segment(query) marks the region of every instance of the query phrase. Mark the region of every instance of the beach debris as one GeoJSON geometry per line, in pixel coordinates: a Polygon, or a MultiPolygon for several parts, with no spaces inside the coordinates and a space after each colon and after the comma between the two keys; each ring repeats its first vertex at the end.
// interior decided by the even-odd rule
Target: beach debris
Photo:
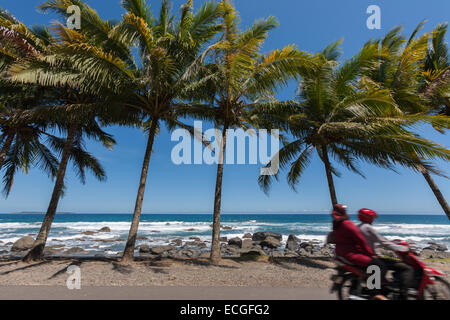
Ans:
{"type": "Polygon", "coordinates": [[[104,227],[100,229],[99,228],[98,232],[111,232],[111,229],[108,227],[104,227]]]}
{"type": "Polygon", "coordinates": [[[27,236],[21,238],[15,242],[14,243],[11,249],[11,251],[16,251],[14,252],[21,251],[25,251],[31,249],[34,243],[35,239],[31,237],[27,236]]]}

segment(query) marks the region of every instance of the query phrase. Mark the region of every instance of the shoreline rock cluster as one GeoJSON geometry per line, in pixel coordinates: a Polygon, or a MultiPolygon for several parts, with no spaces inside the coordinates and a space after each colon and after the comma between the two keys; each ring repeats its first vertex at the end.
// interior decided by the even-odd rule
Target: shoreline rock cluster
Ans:
{"type": "MultiPolygon", "coordinates": [[[[291,234],[285,243],[282,243],[282,235],[278,233],[269,231],[247,233],[240,237],[234,237],[229,239],[225,236],[221,236],[221,255],[226,258],[265,257],[290,258],[301,257],[330,258],[334,257],[334,246],[329,244],[323,244],[319,241],[304,241],[291,234]]],[[[179,259],[196,258],[209,258],[210,252],[209,247],[210,241],[201,241],[200,237],[192,236],[186,239],[181,238],[169,239],[165,245],[151,245],[152,240],[142,236],[137,239],[145,242],[136,247],[139,257],[155,258],[159,257],[179,259]]],[[[93,252],[81,247],[66,248],[61,240],[61,244],[46,246],[44,252],[45,256],[57,256],[86,255],[103,256],[101,250],[93,252]]],[[[420,255],[421,259],[445,259],[450,257],[447,247],[441,244],[430,242],[428,246],[421,250],[420,255]]],[[[0,249],[0,255],[24,255],[32,246],[34,242],[34,237],[26,236],[13,243],[10,251],[0,249]]],[[[82,233],[89,236],[103,232],[112,232],[108,226],[96,231],[86,231],[82,233]]],[[[116,239],[93,239],[97,242],[112,243],[124,241],[126,240],[118,238],[116,239]]],[[[380,254],[395,257],[396,253],[386,250],[380,250],[380,254]]],[[[105,253],[110,248],[103,248],[105,253]]],[[[55,239],[51,240],[59,242],[55,239]]]]}

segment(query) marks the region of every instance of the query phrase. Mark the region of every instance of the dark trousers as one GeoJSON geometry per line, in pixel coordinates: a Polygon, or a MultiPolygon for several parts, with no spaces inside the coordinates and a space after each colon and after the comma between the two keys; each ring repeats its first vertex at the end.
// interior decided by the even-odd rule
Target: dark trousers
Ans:
{"type": "Polygon", "coordinates": [[[388,270],[393,270],[398,276],[399,282],[400,295],[402,299],[407,299],[407,294],[408,288],[413,285],[414,273],[414,269],[410,266],[403,262],[387,259],[380,258],[379,260],[381,260],[388,270]]]}

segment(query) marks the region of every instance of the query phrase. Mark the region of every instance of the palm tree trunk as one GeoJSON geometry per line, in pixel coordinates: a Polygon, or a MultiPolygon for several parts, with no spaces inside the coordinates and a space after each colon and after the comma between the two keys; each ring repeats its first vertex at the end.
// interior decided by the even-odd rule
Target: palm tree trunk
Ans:
{"type": "Polygon", "coordinates": [[[6,158],[6,156],[11,146],[14,139],[15,135],[14,133],[9,133],[8,132],[7,137],[0,152],[0,171],[2,167],[6,158]]]}
{"type": "Polygon", "coordinates": [[[143,202],[147,178],[149,165],[158,123],[158,120],[153,120],[150,128],[148,140],[145,154],[141,173],[140,182],[137,195],[134,212],[131,225],[129,232],[128,239],[123,253],[122,262],[128,262],[133,261],[134,257],[135,244],[136,240],[139,223],[142,210],[142,206],[143,202]]]}
{"type": "Polygon", "coordinates": [[[427,170],[426,169],[422,167],[420,170],[430,187],[441,206],[448,218],[450,219],[450,208],[444,197],[427,170]]]}
{"type": "Polygon", "coordinates": [[[220,244],[220,223],[221,207],[222,185],[223,176],[224,156],[226,148],[226,133],[229,125],[224,125],[221,144],[220,146],[219,161],[217,168],[216,184],[215,188],[214,209],[213,220],[212,241],[210,259],[212,264],[219,264],[221,259],[220,244]]]}
{"type": "Polygon", "coordinates": [[[332,174],[331,165],[329,159],[327,150],[325,146],[323,146],[322,149],[322,153],[323,153],[322,157],[325,167],[329,190],[332,204],[333,206],[338,203],[335,188],[332,174]]]}
{"type": "Polygon", "coordinates": [[[55,217],[57,208],[64,184],[65,175],[75,135],[78,126],[74,124],[69,127],[65,145],[63,149],[61,160],[58,170],[56,179],[51,199],[44,219],[37,237],[31,249],[23,259],[24,262],[29,262],[37,260],[41,258],[44,250],[54,217],[55,217]]]}

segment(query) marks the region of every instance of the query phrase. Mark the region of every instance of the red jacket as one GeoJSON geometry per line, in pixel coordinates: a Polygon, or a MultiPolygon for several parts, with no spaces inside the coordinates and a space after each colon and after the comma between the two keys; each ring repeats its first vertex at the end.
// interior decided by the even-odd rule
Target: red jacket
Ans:
{"type": "Polygon", "coordinates": [[[364,237],[358,228],[354,223],[349,220],[345,220],[340,222],[337,227],[333,233],[335,245],[335,251],[337,255],[345,257],[350,253],[357,253],[369,256],[375,255],[375,253],[372,249],[367,243],[364,237]]]}

